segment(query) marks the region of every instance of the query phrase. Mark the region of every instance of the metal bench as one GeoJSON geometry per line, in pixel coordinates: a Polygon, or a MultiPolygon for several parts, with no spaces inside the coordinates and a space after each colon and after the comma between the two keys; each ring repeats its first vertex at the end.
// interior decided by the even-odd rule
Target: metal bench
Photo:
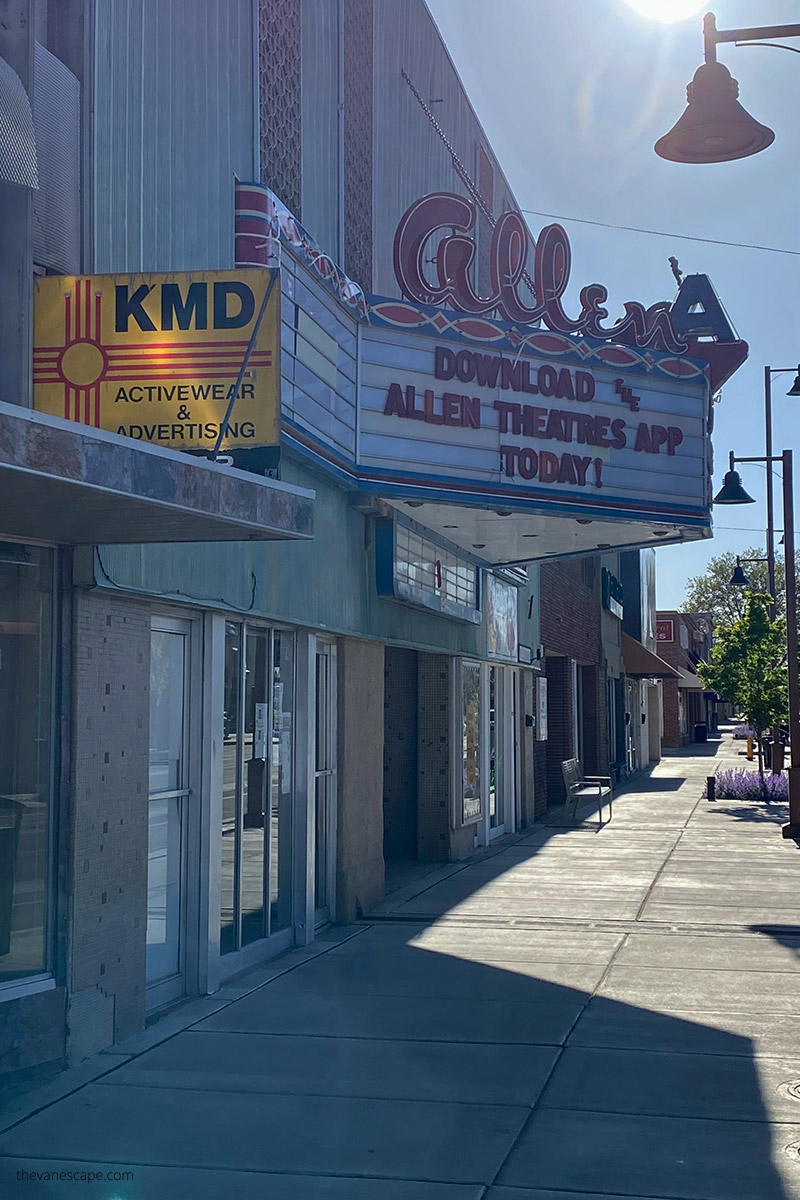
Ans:
{"type": "Polygon", "coordinates": [[[603,815],[604,799],[608,797],[609,822],[613,815],[612,805],[613,797],[611,776],[582,775],[580,761],[574,758],[562,762],[562,772],[566,790],[565,804],[562,813],[562,824],[565,824],[568,808],[572,802],[572,817],[576,816],[579,803],[585,799],[597,798],[599,802],[599,824],[603,825],[603,815]]]}

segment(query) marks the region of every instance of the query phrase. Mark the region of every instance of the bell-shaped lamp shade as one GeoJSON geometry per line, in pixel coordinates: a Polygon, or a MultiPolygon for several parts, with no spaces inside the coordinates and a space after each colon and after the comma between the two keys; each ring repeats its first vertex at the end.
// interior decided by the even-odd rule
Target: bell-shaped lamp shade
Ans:
{"type": "Polygon", "coordinates": [[[713,500],[713,504],[735,504],[754,503],[755,501],[745,490],[742,485],[739,473],[734,470],[729,470],[725,475],[722,487],[713,500]]]}
{"type": "Polygon", "coordinates": [[[709,61],[699,67],[687,89],[688,106],[671,130],[655,143],[655,152],[666,160],[689,163],[715,163],[735,160],[755,154],[767,148],[774,140],[774,132],[754,119],[738,102],[738,83],[722,63],[709,61]]]}
{"type": "Polygon", "coordinates": [[[736,567],[730,581],[730,586],[745,587],[749,586],[750,581],[745,574],[740,562],[740,559],[737,557],[736,567]]]}
{"type": "Polygon", "coordinates": [[[800,396],[800,365],[798,365],[798,372],[790,389],[787,393],[787,396],[796,397],[800,396]]]}

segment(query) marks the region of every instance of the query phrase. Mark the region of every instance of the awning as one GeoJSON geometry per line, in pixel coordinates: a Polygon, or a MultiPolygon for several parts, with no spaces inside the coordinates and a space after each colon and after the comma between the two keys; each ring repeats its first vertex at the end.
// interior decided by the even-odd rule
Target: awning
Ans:
{"type": "Polygon", "coordinates": [[[128,544],[167,542],[255,541],[313,538],[314,531],[314,492],[171,450],[144,445],[135,440],[0,401],[0,537],[67,545],[128,544]]]}
{"type": "Polygon", "coordinates": [[[680,675],[678,669],[672,667],[638,641],[622,631],[621,636],[623,661],[626,675],[637,678],[676,678],[680,675]]]}
{"type": "Polygon", "coordinates": [[[704,691],[705,689],[703,682],[695,673],[686,670],[682,668],[677,668],[679,676],[678,687],[682,689],[704,691]]]}

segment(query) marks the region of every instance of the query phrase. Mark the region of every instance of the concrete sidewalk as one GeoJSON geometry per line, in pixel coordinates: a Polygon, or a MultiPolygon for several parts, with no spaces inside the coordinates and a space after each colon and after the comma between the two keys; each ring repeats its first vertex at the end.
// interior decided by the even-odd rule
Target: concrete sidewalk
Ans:
{"type": "Polygon", "coordinates": [[[722,763],[740,763],[739,746],[728,739],[665,758],[648,779],[615,801],[613,822],[599,830],[589,821],[577,828],[544,827],[501,841],[479,861],[439,869],[392,895],[370,921],[340,930],[160,1022],[140,1038],[49,1084],[12,1096],[0,1137],[0,1196],[70,1197],[70,1184],[19,1179],[18,1171],[132,1171],[133,1181],[73,1182],[74,1193],[93,1200],[598,1200],[800,1200],[800,856],[794,843],[781,842],[784,807],[699,800],[704,777],[722,763]]]}

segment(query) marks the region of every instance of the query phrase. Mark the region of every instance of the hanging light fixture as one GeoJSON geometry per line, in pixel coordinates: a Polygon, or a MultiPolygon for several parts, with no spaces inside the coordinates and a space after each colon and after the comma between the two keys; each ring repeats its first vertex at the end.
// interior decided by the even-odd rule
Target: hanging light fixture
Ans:
{"type": "Polygon", "coordinates": [[[737,556],[736,566],[733,574],[730,580],[730,585],[740,587],[748,587],[750,583],[749,579],[745,574],[741,564],[740,558],[737,556]]]}
{"type": "Polygon", "coordinates": [[[736,470],[730,469],[725,475],[722,487],[713,500],[714,504],[734,504],[755,503],[754,498],[749,495],[742,486],[740,475],[736,470]]]}
{"type": "Polygon", "coordinates": [[[699,67],[687,89],[687,108],[670,131],[655,143],[655,152],[666,160],[689,163],[717,163],[744,158],[766,149],[774,140],[774,132],[751,116],[738,101],[739,86],[723,63],[707,61],[699,67]]]}
{"type": "Polygon", "coordinates": [[[798,372],[790,389],[787,393],[787,396],[796,397],[800,396],[800,365],[798,365],[798,372]]]}

